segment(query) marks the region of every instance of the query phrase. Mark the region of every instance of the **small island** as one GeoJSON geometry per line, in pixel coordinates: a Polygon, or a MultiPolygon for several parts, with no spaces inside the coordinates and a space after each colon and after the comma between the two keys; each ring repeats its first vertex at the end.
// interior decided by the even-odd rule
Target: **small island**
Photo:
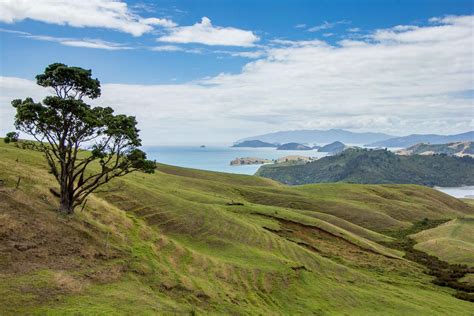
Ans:
{"type": "Polygon", "coordinates": [[[237,158],[231,161],[230,164],[232,166],[247,165],[262,164],[271,163],[274,161],[267,159],[252,157],[244,157],[242,158],[237,158]]]}
{"type": "Polygon", "coordinates": [[[337,141],[334,142],[318,148],[318,152],[325,152],[335,154],[339,153],[343,151],[349,147],[347,146],[341,142],[337,141]]]}
{"type": "Polygon", "coordinates": [[[277,147],[277,150],[312,150],[312,147],[307,146],[302,144],[291,142],[293,143],[289,143],[283,144],[277,147]]]}
{"type": "Polygon", "coordinates": [[[258,140],[247,140],[242,142],[234,144],[232,147],[243,147],[256,148],[260,148],[277,147],[277,145],[275,144],[265,142],[258,140]]]}

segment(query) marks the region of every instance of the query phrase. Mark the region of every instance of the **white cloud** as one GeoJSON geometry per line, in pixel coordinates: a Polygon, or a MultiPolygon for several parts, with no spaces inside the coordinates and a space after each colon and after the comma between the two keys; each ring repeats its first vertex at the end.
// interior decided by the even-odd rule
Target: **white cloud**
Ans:
{"type": "Polygon", "coordinates": [[[238,57],[242,57],[246,58],[255,59],[260,58],[266,55],[266,52],[262,50],[257,50],[259,51],[251,51],[239,52],[235,52],[229,53],[232,55],[230,56],[238,57]]]}
{"type": "Polygon", "coordinates": [[[69,39],[70,40],[66,40],[60,41],[60,44],[67,46],[98,49],[113,50],[128,50],[133,48],[131,47],[125,46],[120,44],[96,39],[73,40],[69,39]]]}
{"type": "Polygon", "coordinates": [[[79,1],[57,0],[2,0],[0,3],[0,22],[11,23],[28,19],[39,21],[52,24],[67,25],[75,27],[96,27],[112,29],[138,36],[139,36],[154,29],[152,25],[158,25],[168,27],[176,26],[172,21],[166,19],[150,18],[144,19],[132,12],[125,2],[114,0],[83,0],[79,1]]]}
{"type": "Polygon", "coordinates": [[[173,45],[161,45],[163,46],[159,46],[153,47],[151,49],[152,51],[163,52],[172,52],[181,51],[185,50],[181,47],[173,45]]]}
{"type": "MultiPolygon", "coordinates": [[[[77,47],[98,49],[113,50],[128,50],[133,48],[122,44],[103,40],[99,39],[80,39],[70,38],[56,37],[44,35],[33,35],[29,33],[25,32],[19,32],[18,34],[22,37],[28,38],[36,40],[45,41],[56,42],[62,45],[67,46],[77,47]]],[[[0,29],[0,32],[11,32],[10,30],[6,30],[0,29]]]]}
{"type": "Polygon", "coordinates": [[[166,35],[159,37],[157,41],[175,43],[197,43],[207,45],[238,46],[247,47],[253,46],[259,39],[253,32],[231,27],[221,27],[212,25],[211,20],[204,16],[201,21],[191,26],[182,26],[170,29],[170,33],[166,35]]]}
{"type": "Polygon", "coordinates": [[[295,25],[295,28],[306,28],[307,25],[302,23],[300,24],[295,25]]]}
{"type": "MultiPolygon", "coordinates": [[[[237,74],[224,74],[185,84],[148,85],[104,84],[102,97],[93,103],[113,106],[119,113],[136,114],[145,144],[190,142],[199,143],[226,142],[252,135],[279,130],[310,128],[346,128],[354,130],[379,131],[403,135],[411,133],[455,133],[473,129],[474,115],[472,100],[465,92],[474,90],[473,34],[466,17],[448,17],[433,25],[394,30],[395,39],[378,38],[376,30],[368,39],[344,41],[335,46],[322,41],[298,41],[276,40],[267,48],[265,57],[250,62],[237,74]]],[[[38,95],[38,88],[31,81],[14,78],[2,78],[0,98],[1,132],[9,130],[14,117],[8,102],[14,98],[38,95]]]]}
{"type": "Polygon", "coordinates": [[[178,26],[177,25],[177,24],[171,20],[167,19],[153,18],[148,18],[144,19],[140,19],[140,23],[141,22],[148,25],[157,25],[169,28],[178,26]]]}
{"type": "Polygon", "coordinates": [[[201,54],[202,52],[202,50],[201,49],[193,48],[186,48],[178,46],[172,45],[160,45],[162,46],[157,46],[149,48],[150,50],[158,52],[183,52],[197,54],[201,54]]]}
{"type": "Polygon", "coordinates": [[[376,31],[372,36],[374,40],[382,42],[397,42],[401,43],[430,42],[436,43],[441,39],[446,41],[449,40],[453,41],[466,39],[464,38],[472,36],[474,27],[474,20],[473,16],[465,16],[457,17],[447,16],[449,17],[442,18],[430,19],[431,22],[436,21],[439,25],[428,27],[421,27],[409,25],[399,25],[389,29],[384,29],[376,31]]]}
{"type": "Polygon", "coordinates": [[[353,33],[359,32],[362,30],[359,28],[355,27],[353,28],[348,28],[347,31],[353,33]]]}
{"type": "Polygon", "coordinates": [[[307,29],[308,32],[316,32],[333,28],[337,25],[342,24],[348,24],[351,22],[344,20],[340,20],[342,21],[330,22],[325,21],[325,22],[321,24],[307,29]]]}

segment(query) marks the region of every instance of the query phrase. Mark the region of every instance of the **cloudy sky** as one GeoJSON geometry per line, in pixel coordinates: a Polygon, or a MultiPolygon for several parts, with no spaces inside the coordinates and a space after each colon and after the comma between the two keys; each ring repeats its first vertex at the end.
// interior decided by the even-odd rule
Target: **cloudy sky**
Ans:
{"type": "Polygon", "coordinates": [[[145,144],[227,144],[244,137],[281,130],[342,128],[354,131],[378,131],[398,135],[417,133],[457,133],[474,129],[474,22],[472,1],[373,1],[205,1],[19,0],[0,0],[0,135],[12,129],[14,112],[10,104],[12,99],[30,96],[38,100],[50,92],[35,85],[34,77],[50,63],[60,62],[93,70],[93,75],[101,80],[103,91],[101,98],[90,103],[111,106],[118,112],[137,116],[145,144]]]}

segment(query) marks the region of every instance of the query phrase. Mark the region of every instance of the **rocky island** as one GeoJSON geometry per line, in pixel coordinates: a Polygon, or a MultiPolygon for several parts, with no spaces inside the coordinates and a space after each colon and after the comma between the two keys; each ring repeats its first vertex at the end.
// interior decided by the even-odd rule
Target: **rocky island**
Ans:
{"type": "Polygon", "coordinates": [[[231,165],[233,166],[244,165],[262,164],[271,163],[274,161],[267,159],[258,158],[252,157],[245,157],[241,158],[237,158],[231,161],[230,164],[231,165]]]}

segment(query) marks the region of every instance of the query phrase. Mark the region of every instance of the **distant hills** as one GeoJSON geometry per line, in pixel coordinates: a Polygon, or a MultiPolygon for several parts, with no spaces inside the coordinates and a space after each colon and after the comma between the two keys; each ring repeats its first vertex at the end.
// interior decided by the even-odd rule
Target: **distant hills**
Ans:
{"type": "Polygon", "coordinates": [[[405,149],[397,151],[397,154],[402,155],[424,155],[443,154],[451,156],[460,156],[458,157],[467,156],[474,156],[474,142],[453,142],[455,143],[441,144],[426,144],[422,143],[414,145],[405,149]]]}
{"type": "Polygon", "coordinates": [[[293,185],[314,183],[337,182],[345,182],[367,184],[417,184],[431,186],[451,186],[474,185],[474,159],[470,157],[459,158],[441,155],[421,156],[423,155],[401,156],[386,150],[354,149],[350,148],[337,155],[322,158],[308,164],[291,166],[267,165],[263,166],[258,170],[257,175],[273,179],[284,183],[293,185]]]}
{"type": "Polygon", "coordinates": [[[312,150],[313,148],[302,144],[291,142],[293,143],[288,143],[280,145],[277,148],[277,150],[312,150]]]}
{"type": "Polygon", "coordinates": [[[393,138],[396,136],[379,133],[373,133],[369,132],[365,133],[360,133],[352,132],[340,129],[332,129],[328,130],[303,130],[283,131],[244,138],[235,143],[240,143],[251,140],[257,140],[270,143],[288,143],[292,142],[301,143],[308,143],[327,144],[333,142],[338,141],[350,144],[364,144],[377,142],[393,138]]]}
{"type": "Polygon", "coordinates": [[[320,152],[326,152],[336,154],[334,153],[339,153],[343,151],[347,148],[347,146],[341,142],[337,141],[332,143],[331,143],[321,147],[317,150],[320,152]]]}
{"type": "Polygon", "coordinates": [[[367,142],[365,143],[367,147],[407,147],[412,146],[416,144],[422,143],[437,144],[443,144],[455,142],[474,141],[474,130],[469,132],[452,135],[443,135],[429,134],[425,135],[417,134],[413,134],[408,136],[391,138],[389,139],[372,142],[367,142]]]}
{"type": "Polygon", "coordinates": [[[233,145],[232,147],[249,147],[253,148],[270,147],[277,147],[277,145],[275,144],[265,142],[258,140],[248,140],[240,142],[239,142],[233,145]]]}

